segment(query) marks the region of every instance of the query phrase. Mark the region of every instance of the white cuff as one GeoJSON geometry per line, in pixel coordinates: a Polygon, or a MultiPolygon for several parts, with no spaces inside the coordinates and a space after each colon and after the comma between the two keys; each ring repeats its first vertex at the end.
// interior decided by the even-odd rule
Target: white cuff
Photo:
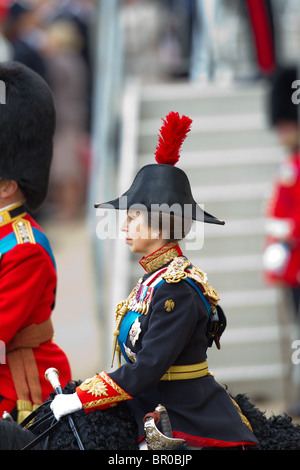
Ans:
{"type": "Polygon", "coordinates": [[[56,396],[50,406],[53,412],[56,419],[58,420],[65,415],[82,409],[82,404],[76,392],[72,394],[61,394],[56,396]]]}
{"type": "Polygon", "coordinates": [[[292,230],[292,222],[290,219],[270,218],[266,220],[265,225],[265,233],[273,236],[280,239],[284,239],[289,236],[292,230]]]}

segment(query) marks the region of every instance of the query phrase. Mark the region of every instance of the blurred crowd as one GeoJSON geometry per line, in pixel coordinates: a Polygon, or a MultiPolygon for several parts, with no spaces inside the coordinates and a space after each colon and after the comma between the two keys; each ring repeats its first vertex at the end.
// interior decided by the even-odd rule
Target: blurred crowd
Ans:
{"type": "MultiPolygon", "coordinates": [[[[43,210],[47,215],[52,214],[63,220],[73,219],[84,206],[89,171],[93,81],[93,52],[97,45],[91,38],[97,27],[95,14],[100,4],[95,0],[26,0],[22,1],[0,0],[0,61],[17,60],[27,65],[41,75],[48,83],[53,92],[57,113],[57,128],[55,138],[53,160],[48,200],[43,210]]],[[[255,56],[255,40],[249,31],[250,17],[242,7],[246,2],[227,0],[119,0],[120,25],[123,32],[124,62],[124,74],[139,74],[147,78],[175,80],[184,79],[194,82],[217,80],[233,73],[233,63],[224,59],[224,49],[231,57],[236,56],[239,70],[246,53],[237,54],[236,45],[240,45],[235,28],[240,21],[248,53],[252,56],[250,70],[254,75],[262,69],[255,56]],[[223,51],[220,55],[220,45],[223,51]]],[[[254,5],[253,0],[246,0],[248,5],[254,5]]],[[[270,4],[269,0],[264,0],[265,5],[270,4]]]]}
{"type": "Polygon", "coordinates": [[[95,6],[93,0],[32,0],[15,2],[4,0],[0,6],[0,61],[16,60],[28,66],[42,76],[47,82],[53,93],[57,114],[57,121],[49,195],[45,210],[61,219],[71,219],[79,213],[85,199],[89,158],[91,115],[92,67],[90,39],[92,19],[95,6]]]}
{"type": "Polygon", "coordinates": [[[255,80],[270,73],[279,46],[277,20],[280,0],[123,0],[122,19],[125,32],[126,48],[127,52],[126,63],[127,70],[131,73],[142,73],[146,75],[154,75],[173,80],[183,79],[188,81],[207,84],[212,81],[239,79],[255,80]]]}

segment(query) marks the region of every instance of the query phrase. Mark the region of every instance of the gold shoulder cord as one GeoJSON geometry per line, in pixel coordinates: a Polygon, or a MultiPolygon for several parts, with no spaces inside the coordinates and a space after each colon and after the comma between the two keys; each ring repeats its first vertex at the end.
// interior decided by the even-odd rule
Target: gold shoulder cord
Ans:
{"type": "Polygon", "coordinates": [[[168,283],[177,283],[187,278],[188,277],[193,280],[199,285],[200,285],[203,293],[207,298],[211,304],[215,307],[220,299],[217,291],[213,287],[208,284],[208,279],[206,273],[192,266],[190,261],[183,257],[176,257],[170,264],[166,272],[161,277],[168,283]]]}
{"type": "Polygon", "coordinates": [[[129,310],[129,305],[130,301],[134,295],[135,293],[136,288],[134,288],[126,300],[121,302],[117,304],[115,318],[115,329],[113,335],[114,336],[113,343],[113,349],[111,367],[113,367],[113,364],[116,351],[118,352],[118,364],[120,367],[121,363],[120,356],[121,356],[121,352],[118,344],[117,345],[118,336],[120,332],[120,327],[123,319],[128,312],[129,310]]]}
{"type": "Polygon", "coordinates": [[[185,271],[187,267],[191,265],[190,261],[183,257],[175,257],[168,267],[166,271],[162,276],[163,279],[168,283],[177,283],[186,278],[188,274],[185,271]]]}

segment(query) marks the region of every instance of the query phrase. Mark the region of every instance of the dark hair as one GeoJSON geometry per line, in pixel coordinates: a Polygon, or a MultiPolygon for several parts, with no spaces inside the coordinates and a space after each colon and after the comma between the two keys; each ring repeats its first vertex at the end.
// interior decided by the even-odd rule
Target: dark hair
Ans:
{"type": "Polygon", "coordinates": [[[158,229],[169,242],[175,241],[179,241],[186,237],[191,229],[193,223],[192,219],[184,218],[173,213],[166,213],[160,212],[148,211],[148,226],[154,228],[158,229]]]}

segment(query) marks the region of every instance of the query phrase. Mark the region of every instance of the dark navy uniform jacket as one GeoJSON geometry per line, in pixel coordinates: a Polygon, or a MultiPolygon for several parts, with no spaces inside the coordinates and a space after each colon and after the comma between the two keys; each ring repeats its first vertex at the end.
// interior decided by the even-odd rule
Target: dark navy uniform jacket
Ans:
{"type": "Polygon", "coordinates": [[[143,419],[146,414],[153,411],[158,404],[164,405],[168,412],[174,436],[184,438],[189,446],[204,447],[229,447],[247,444],[258,444],[251,428],[223,386],[218,383],[210,373],[202,377],[176,380],[160,380],[172,366],[200,364],[206,362],[208,344],[207,329],[209,316],[207,301],[187,278],[183,278],[177,282],[168,282],[161,277],[174,260],[185,261],[178,246],[164,246],[163,253],[154,258],[154,266],[160,266],[156,271],[146,274],[136,287],[123,319],[116,332],[121,350],[127,362],[112,373],[104,372],[93,378],[86,381],[77,391],[84,408],[88,412],[96,408],[104,408],[125,399],[130,407],[137,421],[140,439],[144,437],[143,419]],[[101,390],[106,390],[101,396],[101,390]],[[161,266],[166,260],[170,261],[161,266]]]}

